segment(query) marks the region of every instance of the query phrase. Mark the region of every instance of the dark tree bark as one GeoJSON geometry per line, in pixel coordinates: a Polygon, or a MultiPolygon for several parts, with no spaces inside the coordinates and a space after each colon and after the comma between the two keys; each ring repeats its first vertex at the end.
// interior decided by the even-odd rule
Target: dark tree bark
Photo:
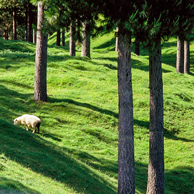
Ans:
{"type": "Polygon", "coordinates": [[[35,45],[36,41],[36,31],[37,30],[33,29],[33,42],[35,45]]]}
{"type": "Polygon", "coordinates": [[[135,194],[135,174],[134,153],[134,141],[133,118],[133,105],[132,88],[131,65],[131,35],[127,33],[119,33],[118,56],[118,83],[119,105],[119,122],[118,131],[119,131],[118,148],[118,194],[135,194]]]}
{"type": "Polygon", "coordinates": [[[42,2],[38,2],[38,12],[37,31],[37,39],[36,50],[35,69],[35,75],[34,94],[34,100],[45,101],[47,100],[47,82],[46,78],[47,70],[47,35],[42,33],[43,14],[44,11],[42,2]]]}
{"type": "Polygon", "coordinates": [[[71,22],[70,27],[70,40],[69,45],[70,43],[69,47],[70,51],[70,56],[75,56],[76,52],[75,54],[75,27],[74,22],[71,22]]]}
{"type": "Polygon", "coordinates": [[[176,69],[178,73],[184,73],[184,40],[180,39],[178,35],[177,38],[177,52],[176,65],[176,69]]]}
{"type": "Polygon", "coordinates": [[[66,29],[62,28],[62,46],[65,46],[65,30],[66,29]]]}
{"type": "Polygon", "coordinates": [[[57,38],[56,45],[59,46],[60,46],[60,30],[61,29],[57,30],[57,38]]]}
{"type": "Polygon", "coordinates": [[[156,41],[155,46],[151,52],[150,50],[149,61],[149,76],[150,98],[150,121],[149,132],[150,137],[149,144],[149,158],[148,173],[147,194],[164,194],[164,138],[163,115],[163,83],[162,78],[161,55],[161,46],[160,41],[156,41]]]}
{"type": "MultiPolygon", "coordinates": [[[[81,23],[79,19],[77,19],[76,22],[76,32],[77,44],[76,42],[77,45],[81,44],[81,34],[80,33],[81,23]]],[[[83,27],[83,24],[82,25],[83,27]]],[[[83,32],[82,31],[82,33],[83,33],[83,32]]]]}
{"type": "Polygon", "coordinates": [[[26,23],[25,28],[25,41],[28,41],[28,7],[26,7],[25,16],[25,25],[26,23]]]}
{"type": "Polygon", "coordinates": [[[8,29],[6,25],[5,24],[4,22],[4,39],[7,40],[8,40],[8,29]]]}
{"type": "Polygon", "coordinates": [[[189,74],[190,72],[190,42],[188,41],[184,41],[184,73],[189,74]]]}
{"type": "Polygon", "coordinates": [[[116,38],[115,43],[115,51],[118,52],[118,36],[119,28],[117,26],[115,34],[116,38]]]}
{"type": "Polygon", "coordinates": [[[82,41],[81,56],[84,57],[85,57],[85,56],[90,58],[90,34],[88,30],[88,25],[89,25],[88,21],[84,21],[86,22],[83,22],[82,35],[83,40],[82,41]]]}
{"type": "Polygon", "coordinates": [[[32,25],[32,5],[29,1],[28,4],[28,25],[27,23],[28,27],[28,40],[29,42],[33,42],[33,38],[32,25]]]}
{"type": "Polygon", "coordinates": [[[13,10],[13,40],[17,40],[16,26],[16,10],[17,12],[16,7],[14,7],[13,10]]]}

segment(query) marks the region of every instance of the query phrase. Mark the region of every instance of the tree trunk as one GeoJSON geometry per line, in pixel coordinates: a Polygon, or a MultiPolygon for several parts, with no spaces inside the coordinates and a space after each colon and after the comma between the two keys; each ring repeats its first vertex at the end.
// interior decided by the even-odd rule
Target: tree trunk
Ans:
{"type": "Polygon", "coordinates": [[[163,194],[164,192],[164,138],[163,115],[163,83],[162,78],[161,55],[161,45],[160,41],[156,41],[155,46],[151,52],[150,50],[149,61],[149,76],[150,98],[150,124],[149,128],[150,134],[149,132],[150,137],[149,144],[149,158],[148,173],[147,194],[163,194]]]}
{"type": "Polygon", "coordinates": [[[37,30],[33,29],[33,43],[36,44],[36,31],[37,30]]]}
{"type": "Polygon", "coordinates": [[[25,17],[25,41],[28,41],[28,9],[26,6],[25,17]]]}
{"type": "Polygon", "coordinates": [[[57,30],[57,38],[56,45],[59,46],[60,46],[60,30],[61,29],[57,30]]]}
{"type": "Polygon", "coordinates": [[[176,69],[178,73],[184,73],[184,40],[180,39],[178,35],[177,38],[177,54],[176,65],[176,69]]]}
{"type": "Polygon", "coordinates": [[[184,41],[184,73],[189,74],[190,72],[190,42],[188,41],[184,41]]]}
{"type": "Polygon", "coordinates": [[[115,45],[115,51],[118,52],[118,36],[119,28],[117,26],[115,34],[116,38],[115,45]]]}
{"type": "Polygon", "coordinates": [[[140,46],[139,42],[135,41],[135,54],[139,56],[140,52],[140,46]]]}
{"type": "Polygon", "coordinates": [[[85,56],[90,58],[90,34],[88,30],[88,25],[89,25],[88,21],[84,21],[86,22],[83,22],[82,35],[83,41],[82,41],[81,56],[84,57],[85,57],[85,56]]]}
{"type": "MultiPolygon", "coordinates": [[[[76,32],[77,44],[76,42],[77,45],[81,44],[81,37],[80,33],[81,23],[79,19],[77,19],[76,22],[76,32]]],[[[83,27],[83,24],[82,25],[83,27]]],[[[83,33],[83,32],[82,31],[82,33],[83,33]]]]}
{"type": "Polygon", "coordinates": [[[119,133],[118,148],[118,194],[135,194],[135,175],[134,152],[134,142],[133,119],[133,105],[132,88],[131,65],[131,35],[126,33],[119,33],[118,56],[118,83],[119,105],[119,124],[118,129],[119,133]]]}
{"type": "Polygon", "coordinates": [[[33,38],[32,25],[32,5],[29,1],[28,6],[28,40],[29,42],[33,42],[33,38]]]}
{"type": "Polygon", "coordinates": [[[63,27],[62,32],[62,46],[65,46],[65,29],[63,27]]]}
{"type": "Polygon", "coordinates": [[[8,28],[5,24],[4,22],[4,39],[7,40],[8,40],[8,28]]]}
{"type": "Polygon", "coordinates": [[[37,31],[37,39],[36,50],[35,69],[35,75],[34,94],[34,100],[45,101],[47,100],[47,82],[46,78],[47,64],[47,36],[46,34],[42,34],[43,13],[44,12],[43,7],[43,2],[38,2],[38,12],[37,31]]]}
{"type": "Polygon", "coordinates": [[[16,26],[16,7],[14,7],[13,10],[13,40],[17,40],[16,26]]]}
{"type": "Polygon", "coordinates": [[[70,47],[69,45],[70,52],[70,56],[75,56],[76,52],[75,54],[75,37],[74,39],[75,33],[75,27],[74,22],[71,22],[70,27],[70,43],[69,41],[70,47]]]}

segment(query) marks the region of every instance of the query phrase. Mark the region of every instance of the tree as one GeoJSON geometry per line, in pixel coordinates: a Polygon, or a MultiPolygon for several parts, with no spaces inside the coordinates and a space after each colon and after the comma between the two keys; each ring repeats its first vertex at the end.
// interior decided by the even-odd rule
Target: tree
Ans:
{"type": "Polygon", "coordinates": [[[47,72],[47,34],[43,31],[44,13],[44,9],[43,2],[38,1],[38,12],[37,31],[36,51],[35,68],[35,72],[34,91],[34,100],[43,101],[47,101],[47,82],[46,78],[47,72]]]}
{"type": "Polygon", "coordinates": [[[185,48],[184,46],[184,41],[188,41],[191,40],[191,37],[190,37],[192,30],[194,26],[194,4],[192,0],[183,0],[185,1],[180,1],[177,5],[175,11],[175,15],[178,15],[179,18],[178,23],[177,29],[175,35],[177,35],[177,53],[176,68],[178,73],[189,73],[189,65],[188,63],[189,61],[187,57],[189,57],[188,52],[188,46],[186,42],[185,48]],[[184,48],[187,49],[186,50],[185,57],[186,60],[184,64],[184,48]]]}
{"type": "Polygon", "coordinates": [[[115,46],[115,51],[118,52],[118,34],[119,30],[117,26],[116,28],[115,37],[116,37],[115,46]]]}
{"type": "Polygon", "coordinates": [[[178,73],[184,73],[184,41],[182,38],[181,40],[179,36],[177,36],[177,50],[176,65],[176,69],[178,73]]]}
{"type": "Polygon", "coordinates": [[[33,29],[33,42],[35,45],[36,41],[36,31],[37,30],[33,29]]]}
{"type": "Polygon", "coordinates": [[[70,56],[75,56],[76,55],[75,48],[75,22],[72,21],[70,25],[70,40],[69,44],[70,56]]]}
{"type": "Polygon", "coordinates": [[[118,46],[118,83],[119,105],[119,124],[118,128],[119,132],[118,149],[118,192],[119,194],[124,193],[135,193],[135,174],[134,151],[134,141],[133,118],[133,105],[132,88],[131,65],[131,36],[127,32],[123,33],[122,31],[122,27],[119,27],[119,31],[118,38],[119,39],[118,46]]]}
{"type": "Polygon", "coordinates": [[[190,41],[186,41],[185,39],[184,44],[184,73],[189,74],[190,70],[190,41]]]}
{"type": "Polygon", "coordinates": [[[28,40],[29,42],[33,42],[33,36],[32,25],[33,21],[32,14],[33,16],[32,11],[32,7],[33,7],[31,3],[30,4],[29,0],[28,1],[28,11],[27,22],[28,36],[28,40]]]}
{"type": "Polygon", "coordinates": [[[13,8],[13,40],[17,40],[16,26],[16,16],[17,10],[15,6],[13,8]]]}
{"type": "Polygon", "coordinates": [[[88,21],[84,21],[83,23],[82,34],[82,40],[83,38],[82,42],[81,55],[82,57],[86,56],[90,58],[90,34],[88,29],[89,23],[88,21]]]}
{"type": "MultiPolygon", "coordinates": [[[[22,40],[25,38],[26,42],[30,36],[29,36],[30,32],[32,34],[32,24],[36,18],[36,11],[32,5],[33,4],[29,3],[29,0],[0,0],[0,13],[1,11],[0,19],[0,21],[2,17],[2,21],[3,20],[2,24],[4,23],[7,28],[10,35],[14,40],[17,39],[22,40]],[[25,25],[25,33],[24,32],[23,30],[25,25]]],[[[32,41],[32,37],[31,40],[29,41],[32,41]]],[[[1,28],[1,23],[0,26],[1,28]]]]}
{"type": "Polygon", "coordinates": [[[149,137],[150,135],[149,144],[149,158],[148,173],[147,194],[158,193],[164,193],[164,144],[163,109],[163,83],[162,79],[161,56],[161,49],[160,40],[158,40],[150,51],[149,58],[149,77],[150,99],[150,116],[149,137]]]}
{"type": "Polygon", "coordinates": [[[65,30],[66,29],[62,28],[62,46],[65,46],[65,30]]]}
{"type": "Polygon", "coordinates": [[[117,24],[118,29],[118,84],[119,106],[119,118],[118,133],[119,131],[118,140],[118,193],[121,194],[125,193],[130,194],[135,194],[135,171],[134,148],[134,140],[133,117],[133,93],[132,86],[131,63],[131,45],[132,25],[135,21],[135,15],[136,10],[134,5],[136,1],[129,1],[131,2],[123,1],[112,1],[110,0],[99,6],[101,10],[104,10],[105,19],[107,23],[107,27],[117,27],[113,24],[117,24]],[[108,8],[111,7],[111,9],[108,8]]]}
{"type": "Polygon", "coordinates": [[[58,29],[57,32],[57,38],[56,45],[59,46],[60,46],[60,29],[58,29]]]}

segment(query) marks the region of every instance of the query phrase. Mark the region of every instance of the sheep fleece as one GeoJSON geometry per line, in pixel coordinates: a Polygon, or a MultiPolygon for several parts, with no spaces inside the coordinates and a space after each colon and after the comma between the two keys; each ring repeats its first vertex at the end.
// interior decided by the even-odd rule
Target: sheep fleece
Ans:
{"type": "Polygon", "coordinates": [[[14,125],[22,124],[26,126],[26,130],[28,130],[28,128],[32,128],[34,129],[33,133],[35,133],[36,129],[36,127],[38,128],[38,132],[39,134],[39,129],[41,121],[40,118],[37,117],[33,115],[31,115],[25,114],[15,119],[14,120],[14,125]]]}

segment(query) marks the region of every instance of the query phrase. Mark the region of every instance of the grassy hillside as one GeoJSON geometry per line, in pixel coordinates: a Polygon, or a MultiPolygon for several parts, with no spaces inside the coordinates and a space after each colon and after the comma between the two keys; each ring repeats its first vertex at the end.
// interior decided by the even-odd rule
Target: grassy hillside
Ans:
{"type": "MultiPolygon", "coordinates": [[[[68,50],[68,35],[66,39],[66,47],[55,47],[56,35],[49,37],[47,78],[48,82],[48,103],[33,102],[35,45],[24,42],[0,40],[0,172],[0,193],[20,193],[53,194],[67,193],[92,194],[117,194],[117,154],[118,134],[117,130],[118,120],[117,69],[117,54],[114,50],[114,34],[110,33],[93,39],[92,44],[91,59],[80,57],[80,47],[76,53],[77,57],[70,57],[68,50]],[[42,121],[39,134],[34,134],[25,130],[23,126],[13,126],[13,119],[25,113],[32,114],[40,117],[42,121]]],[[[163,48],[164,111],[165,133],[165,177],[166,181],[165,194],[185,194],[192,193],[194,189],[194,135],[193,131],[194,125],[193,121],[194,101],[194,42],[191,46],[191,75],[177,74],[175,69],[176,51],[176,39],[171,39],[168,43],[164,43],[163,48]]],[[[141,56],[137,56],[132,52],[134,112],[135,150],[136,172],[136,192],[142,194],[146,192],[148,158],[149,152],[149,108],[148,67],[148,56],[146,51],[141,49],[141,56]]]]}

